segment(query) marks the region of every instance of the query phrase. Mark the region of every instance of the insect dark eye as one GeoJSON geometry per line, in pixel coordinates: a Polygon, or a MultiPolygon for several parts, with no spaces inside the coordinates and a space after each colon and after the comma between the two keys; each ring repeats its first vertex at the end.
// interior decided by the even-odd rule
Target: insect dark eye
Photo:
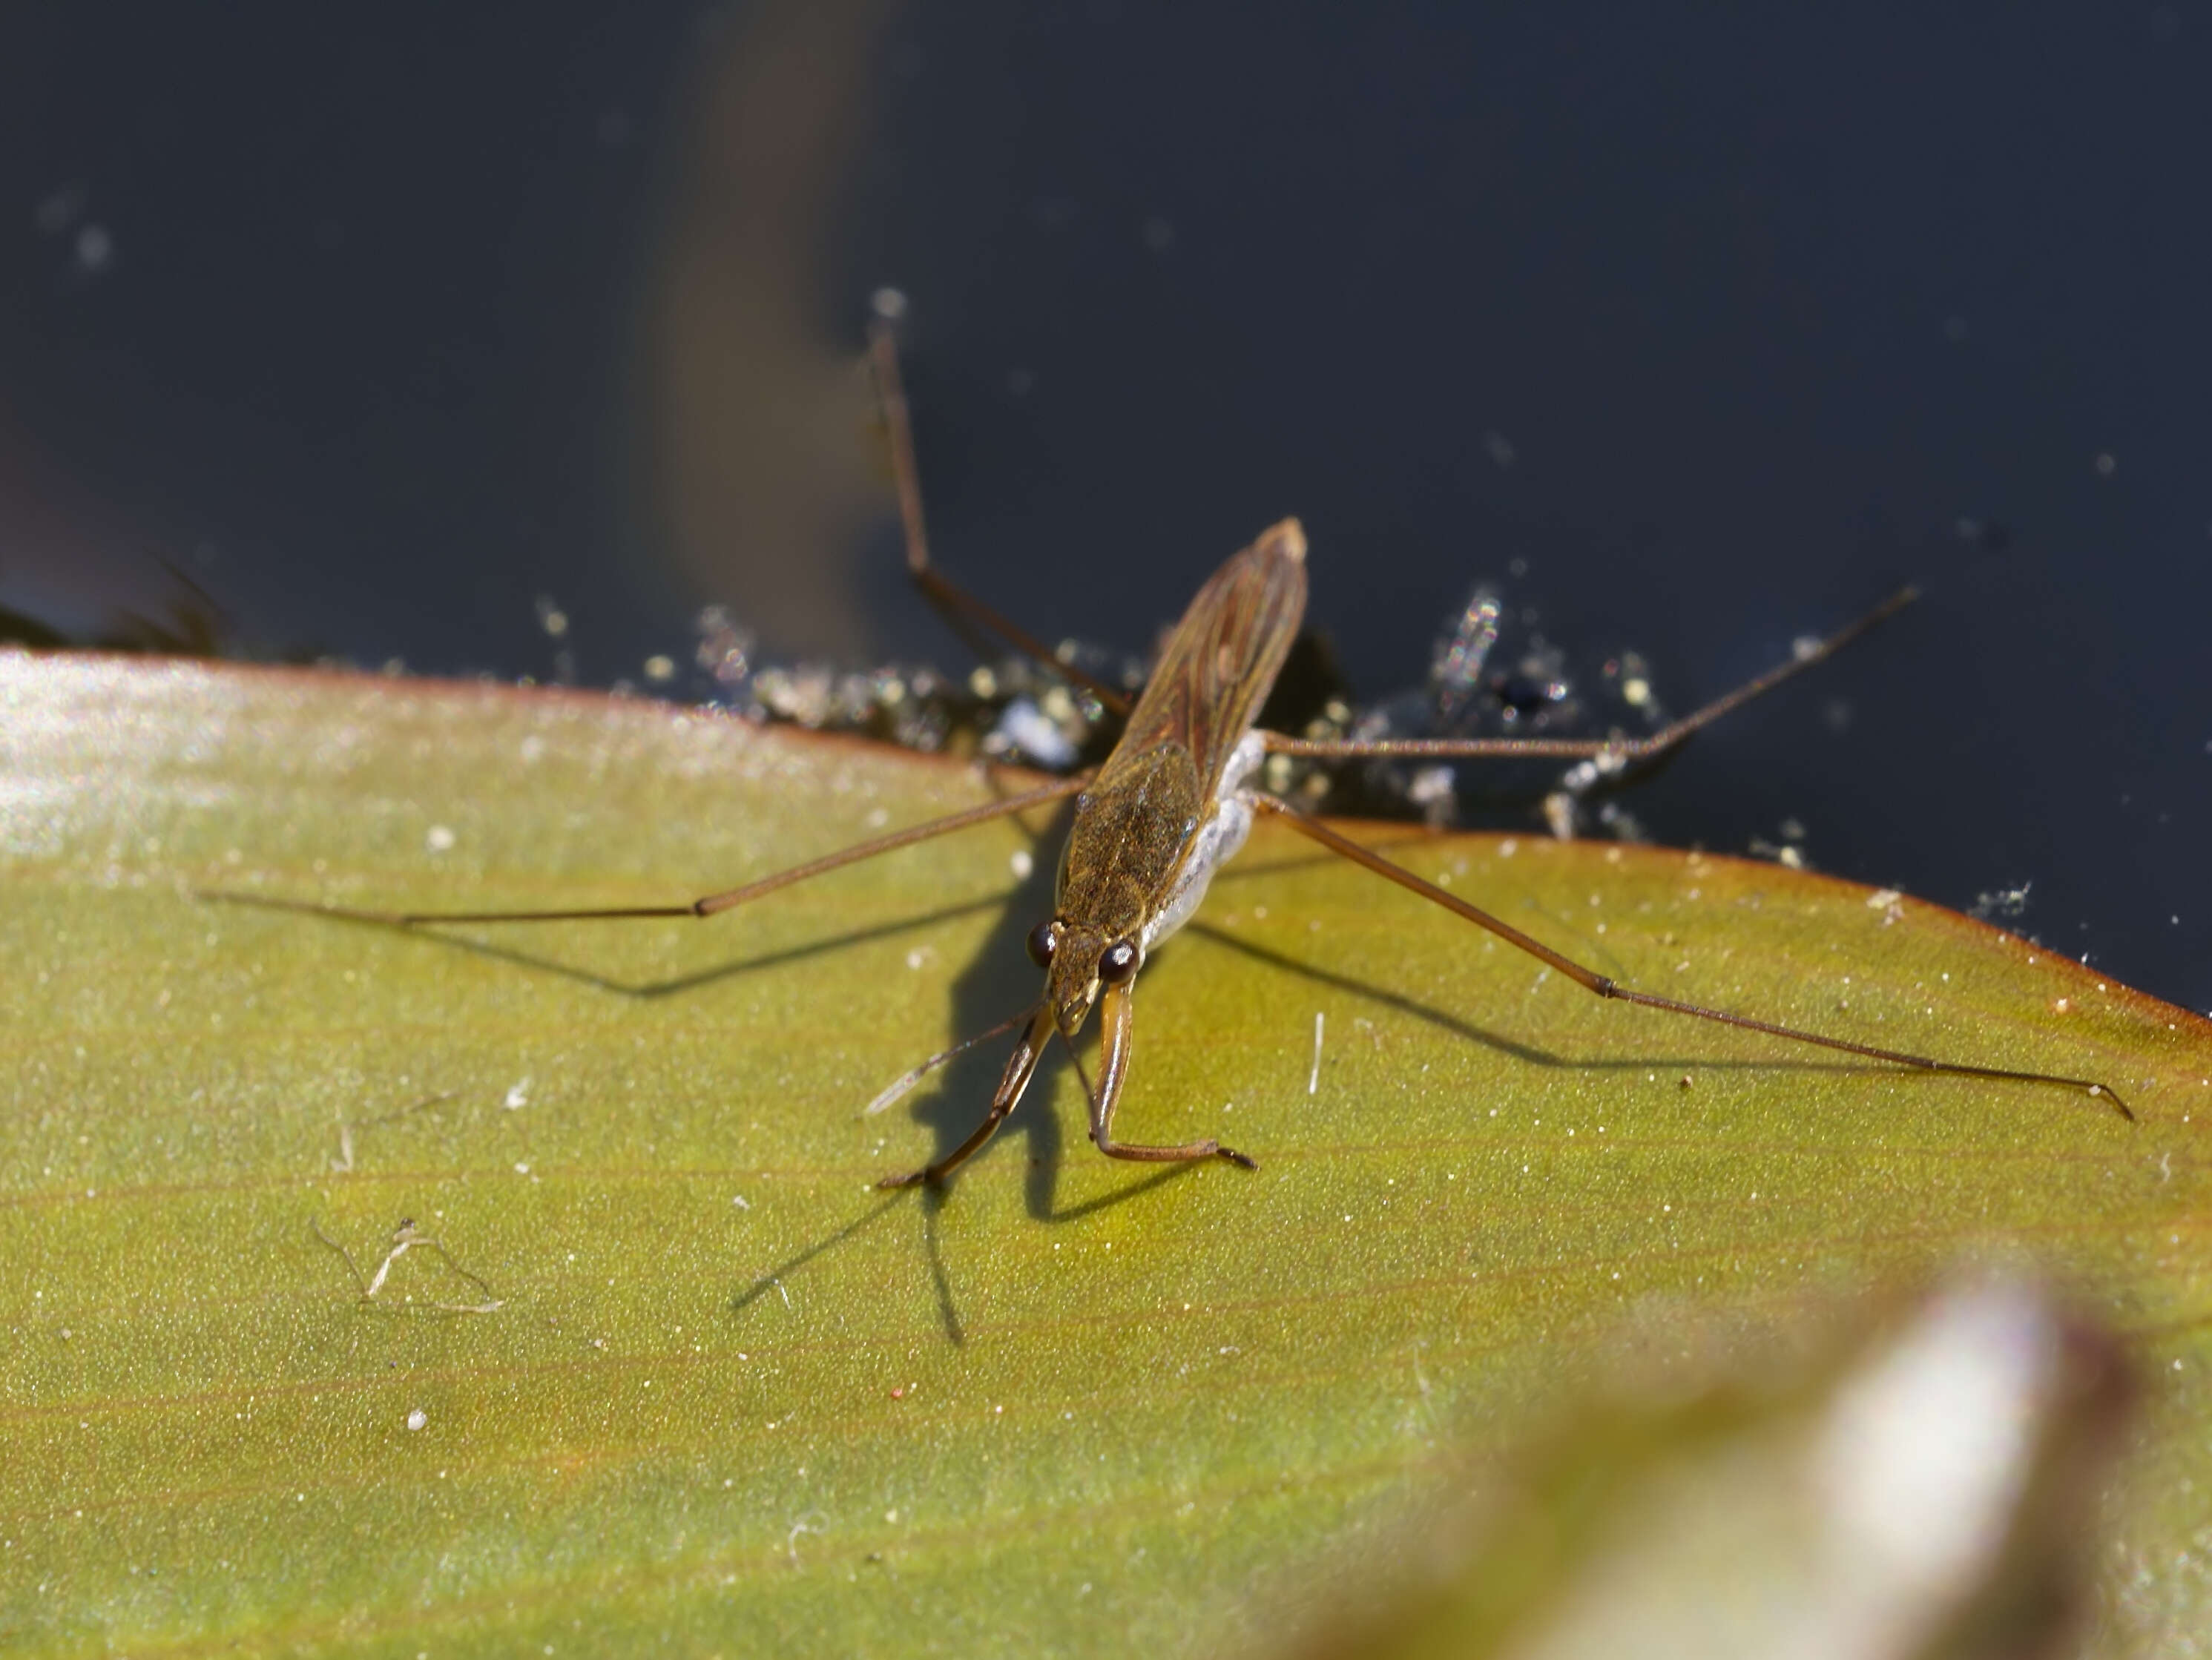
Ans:
{"type": "Polygon", "coordinates": [[[1101,956],[1097,971],[1100,981],[1108,985],[1116,985],[1125,982],[1133,976],[1139,963],[1139,952],[1133,943],[1123,941],[1109,947],[1101,956]]]}
{"type": "Polygon", "coordinates": [[[1048,920],[1037,925],[1027,936],[1026,947],[1029,956],[1039,968],[1048,966],[1054,954],[1056,940],[1054,924],[1048,920]]]}

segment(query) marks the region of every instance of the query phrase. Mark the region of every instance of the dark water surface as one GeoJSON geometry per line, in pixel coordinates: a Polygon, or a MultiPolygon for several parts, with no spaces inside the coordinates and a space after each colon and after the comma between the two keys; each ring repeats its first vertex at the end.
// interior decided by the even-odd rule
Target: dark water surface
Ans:
{"type": "Polygon", "coordinates": [[[2212,13],[2201,5],[1850,7],[1813,15],[1680,4],[1285,6],[532,3],[343,15],[287,4],[181,9],[142,3],[9,8],[0,38],[0,605],[88,634],[118,607],[158,614],[196,582],[244,649],[609,683],[690,655],[698,608],[720,600],[771,650],[961,660],[898,576],[851,362],[872,289],[903,289],[922,458],[942,561],[1038,630],[1144,646],[1214,562],[1279,514],[1301,514],[1313,538],[1314,612],[1363,692],[1417,680],[1442,620],[1486,577],[1586,658],[1635,647],[1680,708],[1915,580],[1927,599],[1845,660],[1709,735],[1632,800],[1656,839],[1741,852],[1794,820],[1816,866],[1958,905],[2027,884],[2014,926],[2173,1000],[2212,1006],[2212,13]]]}

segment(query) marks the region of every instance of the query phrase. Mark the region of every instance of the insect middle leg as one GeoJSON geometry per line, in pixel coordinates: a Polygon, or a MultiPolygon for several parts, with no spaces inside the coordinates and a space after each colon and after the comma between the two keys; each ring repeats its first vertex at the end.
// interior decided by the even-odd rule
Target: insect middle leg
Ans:
{"type": "Polygon", "coordinates": [[[1079,792],[1094,775],[1087,771],[1033,789],[865,841],[731,889],[673,903],[642,906],[443,911],[386,910],[287,900],[259,894],[220,890],[201,890],[198,897],[210,900],[400,927],[443,924],[709,918],[808,879],[967,828],[1014,815],[1079,792]]]}
{"type": "Polygon", "coordinates": [[[1541,961],[1595,995],[1919,1071],[1996,1080],[2063,1086],[2110,1102],[2124,1117],[2133,1120],[2132,1111],[2111,1087],[2097,1080],[1950,1061],[1874,1046],[1633,989],[1577,963],[1510,924],[1351,839],[1282,800],[1255,791],[1246,794],[1254,809],[1284,819],[1292,829],[1367,869],[1450,911],[1541,961]]]}

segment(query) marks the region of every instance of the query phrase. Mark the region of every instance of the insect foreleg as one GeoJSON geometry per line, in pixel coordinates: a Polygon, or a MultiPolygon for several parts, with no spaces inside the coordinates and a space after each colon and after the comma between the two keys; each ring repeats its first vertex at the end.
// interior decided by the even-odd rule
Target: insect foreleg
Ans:
{"type": "Polygon", "coordinates": [[[1091,1137],[1100,1152],[1112,1158],[1140,1162],[1176,1163],[1218,1157],[1247,1169],[1257,1169],[1256,1161],[1209,1138],[1176,1146],[1132,1145],[1115,1141],[1110,1130],[1119,1097],[1127,1078],[1132,1050],[1133,981],[1108,987],[1101,997],[1102,1037],[1102,1070],[1097,1089],[1090,1092],[1091,1137]]]}
{"type": "Polygon", "coordinates": [[[981,1148],[1017,1106],[1039,1065],[1044,1048],[1056,1028],[1050,1004],[1040,1005],[1028,1031],[1009,1059],[986,1116],[965,1140],[948,1155],[918,1171],[887,1177],[877,1183],[878,1188],[889,1189],[924,1184],[935,1185],[981,1148]]]}

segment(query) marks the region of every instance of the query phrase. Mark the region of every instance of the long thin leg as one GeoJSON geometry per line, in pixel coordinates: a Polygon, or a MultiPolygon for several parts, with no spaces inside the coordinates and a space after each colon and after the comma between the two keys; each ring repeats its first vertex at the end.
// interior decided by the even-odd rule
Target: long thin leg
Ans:
{"type": "Polygon", "coordinates": [[[1102,1072],[1097,1090],[1092,1091],[1087,1078],[1084,1081],[1090,1098],[1091,1138],[1100,1152],[1112,1158],[1138,1162],[1182,1163],[1217,1157],[1247,1169],[1258,1169],[1255,1160],[1209,1138],[1174,1146],[1132,1145],[1115,1141],[1111,1133],[1112,1120],[1127,1074],[1132,1049],[1133,982],[1106,988],[1101,998],[1102,1034],[1102,1072]]]}
{"type": "Polygon", "coordinates": [[[1908,586],[1854,623],[1712,702],[1644,737],[1586,739],[1525,738],[1353,740],[1302,739],[1273,733],[1262,733],[1269,752],[1318,759],[1407,757],[1462,758],[1495,757],[1595,759],[1608,772],[1656,757],[1721,717],[1837,652],[1913,601],[1918,591],[1908,586]]]}
{"type": "Polygon", "coordinates": [[[394,912],[276,899],[259,895],[223,891],[201,891],[202,898],[400,926],[451,923],[710,917],[804,880],[948,833],[1012,815],[1077,793],[1091,780],[1087,771],[1032,790],[871,839],[737,887],[680,903],[659,906],[484,911],[394,912]]]}
{"type": "Polygon", "coordinates": [[[1061,661],[1049,648],[942,575],[930,561],[909,413],[899,371],[895,329],[888,319],[879,317],[870,327],[871,359],[880,409],[890,451],[909,574],[921,593],[979,657],[988,655],[975,631],[978,626],[1053,672],[1085,687],[1114,714],[1126,716],[1131,706],[1126,693],[1073,665],[1061,661]]]}
{"type": "Polygon", "coordinates": [[[2116,1091],[2097,1080],[1951,1061],[1856,1043],[1631,989],[1577,963],[1511,925],[1362,846],[1278,798],[1251,791],[1248,795],[1255,807],[1286,819],[1291,827],[1332,850],[1467,920],[1543,962],[1598,996],[1740,1028],[1871,1060],[1935,1073],[2017,1082],[2062,1085],[2111,1101],[2124,1118],[2135,1116],[2116,1091]]]}

